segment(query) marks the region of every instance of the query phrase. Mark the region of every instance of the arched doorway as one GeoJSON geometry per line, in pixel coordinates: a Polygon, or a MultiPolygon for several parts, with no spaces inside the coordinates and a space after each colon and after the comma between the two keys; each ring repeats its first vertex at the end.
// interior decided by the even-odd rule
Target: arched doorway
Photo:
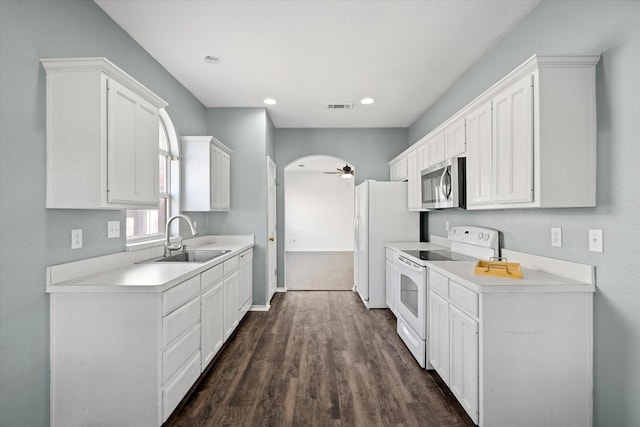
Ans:
{"type": "Polygon", "coordinates": [[[351,290],[353,286],[353,229],[354,207],[354,176],[337,171],[347,165],[354,168],[352,164],[342,159],[324,155],[305,156],[284,167],[284,203],[285,207],[284,224],[285,285],[288,290],[351,290]]]}

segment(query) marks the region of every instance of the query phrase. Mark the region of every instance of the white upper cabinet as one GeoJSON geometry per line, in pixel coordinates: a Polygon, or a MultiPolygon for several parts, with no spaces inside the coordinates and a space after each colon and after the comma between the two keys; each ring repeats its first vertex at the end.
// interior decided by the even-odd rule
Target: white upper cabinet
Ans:
{"type": "Polygon", "coordinates": [[[491,101],[482,104],[466,116],[467,156],[466,168],[467,182],[467,205],[481,204],[490,202],[491,196],[493,160],[492,143],[492,116],[491,101]]]}
{"type": "Polygon", "coordinates": [[[444,159],[447,159],[464,154],[466,150],[465,122],[464,117],[458,119],[445,126],[444,131],[444,159]]]}
{"type": "Polygon", "coordinates": [[[430,166],[445,160],[444,133],[443,131],[438,131],[429,135],[427,141],[427,156],[424,162],[423,161],[422,170],[430,166]]]}
{"type": "Polygon", "coordinates": [[[576,56],[560,57],[534,56],[495,85],[476,101],[467,116],[468,151],[467,164],[468,209],[589,207],[596,205],[596,127],[595,68],[600,56],[576,56]],[[491,107],[491,142],[487,138],[488,103],[491,107]]]}
{"type": "Polygon", "coordinates": [[[408,211],[418,211],[422,210],[421,199],[421,180],[420,171],[418,168],[418,150],[414,149],[408,153],[407,158],[408,182],[407,188],[408,194],[408,211]]]}
{"type": "Polygon", "coordinates": [[[402,181],[407,180],[408,175],[407,164],[407,156],[403,155],[396,158],[389,162],[390,174],[390,181],[402,181]]]}
{"type": "Polygon", "coordinates": [[[532,173],[533,159],[533,142],[532,123],[533,113],[532,90],[532,76],[526,76],[515,84],[504,90],[493,98],[493,142],[494,188],[492,200],[498,203],[509,202],[531,202],[533,198],[533,177],[532,173]]]}
{"type": "Polygon", "coordinates": [[[544,208],[591,207],[596,205],[596,117],[595,74],[599,56],[592,55],[570,56],[542,56],[534,55],[474,100],[406,150],[408,175],[409,187],[409,210],[420,210],[420,174],[423,169],[453,157],[466,157],[467,209],[544,208]]]}
{"type": "Polygon", "coordinates": [[[230,156],[231,150],[215,138],[211,136],[186,136],[181,138],[182,144],[183,188],[183,211],[230,211],[230,156]]]}
{"type": "Polygon", "coordinates": [[[105,58],[76,58],[72,59],[41,59],[43,66],[46,71],[47,91],[46,111],[47,129],[47,208],[88,209],[118,209],[145,208],[157,206],[159,201],[158,184],[158,137],[159,109],[168,104],[105,58]]]}

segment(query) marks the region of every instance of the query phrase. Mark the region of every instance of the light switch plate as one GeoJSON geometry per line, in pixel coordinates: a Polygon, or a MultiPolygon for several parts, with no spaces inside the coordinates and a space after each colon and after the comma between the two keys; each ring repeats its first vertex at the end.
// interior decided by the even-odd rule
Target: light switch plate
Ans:
{"type": "Polygon", "coordinates": [[[562,247],[562,229],[559,227],[552,227],[551,230],[551,246],[556,247],[562,247]]]}
{"type": "Polygon", "coordinates": [[[108,231],[108,238],[116,238],[120,237],[120,221],[108,221],[107,225],[108,231]]]}
{"type": "Polygon", "coordinates": [[[603,230],[599,229],[589,229],[589,251],[603,253],[603,230]]]}
{"type": "Polygon", "coordinates": [[[83,230],[81,229],[72,229],[71,232],[71,249],[78,249],[83,247],[83,230]]]}

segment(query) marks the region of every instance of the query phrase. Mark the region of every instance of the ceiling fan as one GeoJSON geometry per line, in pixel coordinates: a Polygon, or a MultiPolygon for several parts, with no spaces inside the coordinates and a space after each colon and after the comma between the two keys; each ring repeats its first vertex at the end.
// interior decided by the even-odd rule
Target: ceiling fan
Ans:
{"type": "Polygon", "coordinates": [[[340,174],[343,178],[347,179],[351,178],[354,174],[354,169],[347,164],[341,168],[337,168],[337,172],[323,172],[326,174],[340,174]]]}

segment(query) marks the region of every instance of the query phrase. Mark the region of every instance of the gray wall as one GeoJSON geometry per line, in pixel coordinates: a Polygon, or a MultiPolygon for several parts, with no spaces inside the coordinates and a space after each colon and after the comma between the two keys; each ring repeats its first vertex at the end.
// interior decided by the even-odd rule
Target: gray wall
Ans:
{"type": "Polygon", "coordinates": [[[254,235],[255,239],[253,271],[253,305],[266,305],[266,253],[267,231],[267,170],[266,163],[267,147],[272,150],[272,143],[273,126],[264,108],[210,108],[206,114],[208,135],[212,135],[233,150],[231,154],[231,211],[226,213],[213,212],[208,214],[207,223],[207,234],[219,234],[226,235],[235,234],[254,235]]]}
{"type": "MultiPolygon", "coordinates": [[[[119,239],[106,239],[106,221],[119,219],[124,227],[124,211],[45,210],[45,74],[38,59],[49,57],[106,57],[171,104],[167,109],[180,135],[203,134],[206,130],[204,107],[118,26],[92,2],[87,0],[41,1],[0,0],[0,296],[0,426],[49,426],[49,336],[48,297],[45,293],[45,267],[53,264],[122,251],[125,245],[124,235],[119,239]],[[78,227],[84,229],[84,248],[71,251],[70,246],[70,229],[78,227]]],[[[73,167],[73,158],[68,163],[73,167]]]]}
{"type": "Polygon", "coordinates": [[[277,239],[278,287],[284,287],[284,220],[284,168],[291,163],[299,158],[311,155],[328,155],[343,159],[354,166],[355,171],[356,185],[364,180],[375,180],[384,181],[389,180],[389,171],[388,162],[407,148],[407,128],[311,129],[276,129],[277,201],[278,234],[277,239]]]}
{"type": "MultiPolygon", "coordinates": [[[[482,225],[496,228],[504,233],[504,247],[516,250],[595,265],[597,277],[597,291],[595,295],[595,356],[594,426],[640,426],[640,272],[640,220],[640,193],[637,186],[640,163],[640,1],[576,2],[544,1],[506,37],[463,76],[431,109],[412,125],[409,131],[409,141],[414,142],[533,54],[603,53],[597,69],[598,159],[597,207],[584,209],[465,212],[444,211],[428,214],[428,225],[432,234],[445,235],[445,220],[452,225],[482,225]],[[604,229],[604,254],[588,252],[587,231],[591,228],[604,229]],[[550,229],[553,225],[562,227],[564,247],[555,249],[550,246],[550,229]]],[[[569,171],[571,158],[566,160],[569,171]]]]}

